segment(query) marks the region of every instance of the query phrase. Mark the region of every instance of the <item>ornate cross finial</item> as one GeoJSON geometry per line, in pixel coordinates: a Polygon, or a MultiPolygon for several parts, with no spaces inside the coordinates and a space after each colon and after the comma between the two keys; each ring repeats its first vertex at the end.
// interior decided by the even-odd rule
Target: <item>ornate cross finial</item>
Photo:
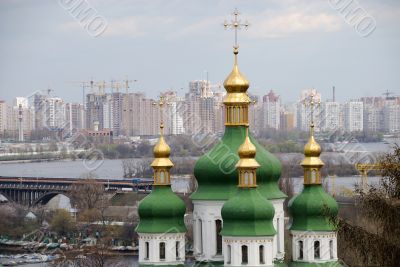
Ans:
{"type": "Polygon", "coordinates": [[[314,121],[314,110],[320,106],[320,99],[317,99],[316,97],[316,93],[312,92],[311,92],[309,96],[304,99],[303,103],[306,108],[309,107],[310,109],[310,125],[312,133],[313,135],[314,121]]]}
{"type": "Polygon", "coordinates": [[[163,135],[164,122],[163,119],[163,109],[165,104],[166,106],[166,100],[164,96],[160,96],[158,101],[154,102],[153,105],[157,105],[159,107],[160,115],[160,127],[161,135],[163,135]]]}
{"type": "Polygon", "coordinates": [[[237,31],[241,29],[243,26],[246,30],[250,25],[246,20],[245,23],[241,23],[241,21],[237,19],[240,14],[236,8],[232,14],[234,18],[231,21],[231,23],[229,23],[225,20],[223,25],[225,29],[229,29],[227,28],[233,29],[235,33],[234,46],[234,51],[237,52],[238,48],[239,48],[237,40],[237,31]]]}

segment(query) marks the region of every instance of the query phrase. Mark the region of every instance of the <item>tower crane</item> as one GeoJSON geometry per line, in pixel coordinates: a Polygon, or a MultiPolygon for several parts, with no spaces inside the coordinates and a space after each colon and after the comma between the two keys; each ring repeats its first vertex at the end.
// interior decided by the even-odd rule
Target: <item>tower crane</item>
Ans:
{"type": "Polygon", "coordinates": [[[360,172],[361,176],[361,187],[364,193],[365,192],[366,192],[368,188],[368,172],[373,170],[377,170],[378,171],[383,169],[382,165],[380,164],[371,164],[363,163],[365,164],[360,163],[356,163],[358,164],[355,164],[355,168],[360,172]]]}
{"type": "Polygon", "coordinates": [[[394,96],[394,93],[389,91],[390,90],[385,90],[387,91],[382,94],[383,95],[387,96],[386,97],[386,99],[389,99],[391,95],[394,96]]]}
{"type": "Polygon", "coordinates": [[[129,87],[130,89],[129,84],[129,83],[136,82],[137,82],[136,78],[135,80],[128,80],[128,78],[127,78],[123,81],[125,84],[126,94],[130,93],[129,92],[129,87]]]}
{"type": "Polygon", "coordinates": [[[93,82],[92,80],[90,81],[68,81],[68,83],[79,84],[81,85],[82,91],[82,103],[84,110],[85,108],[85,92],[86,88],[92,88],[93,86],[93,82]]]}

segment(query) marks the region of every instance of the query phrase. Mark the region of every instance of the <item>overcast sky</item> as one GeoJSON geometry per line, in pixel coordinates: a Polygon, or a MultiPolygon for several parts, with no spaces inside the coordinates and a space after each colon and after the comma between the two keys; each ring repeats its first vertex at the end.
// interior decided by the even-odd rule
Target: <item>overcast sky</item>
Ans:
{"type": "Polygon", "coordinates": [[[187,89],[189,81],[205,78],[205,71],[209,72],[209,79],[214,83],[222,83],[232,68],[233,31],[224,31],[222,24],[225,18],[230,20],[232,12],[236,6],[241,13],[242,22],[247,19],[252,25],[248,30],[239,32],[240,53],[239,58],[240,68],[252,84],[248,92],[262,95],[271,89],[275,90],[285,102],[297,100],[301,89],[313,87],[322,92],[322,99],[331,98],[331,86],[336,85],[337,99],[342,100],[364,96],[379,96],[387,89],[400,96],[400,0],[367,0],[358,2],[350,0],[275,0],[254,1],[178,0],[51,0],[47,1],[31,0],[0,0],[0,98],[10,101],[16,96],[26,96],[37,90],[51,88],[55,90],[54,94],[70,101],[81,101],[81,88],[67,81],[124,79],[137,79],[134,90],[144,91],[150,97],[154,97],[161,91],[172,88],[182,95],[187,89]],[[95,10],[100,27],[98,31],[86,29],[87,24],[78,22],[73,12],[67,9],[73,2],[87,4],[95,10]],[[350,7],[365,11],[365,23],[376,22],[376,29],[367,36],[363,25],[346,20],[344,12],[338,10],[339,4],[352,1],[350,7]],[[107,21],[106,27],[100,26],[101,21],[107,21]]]}

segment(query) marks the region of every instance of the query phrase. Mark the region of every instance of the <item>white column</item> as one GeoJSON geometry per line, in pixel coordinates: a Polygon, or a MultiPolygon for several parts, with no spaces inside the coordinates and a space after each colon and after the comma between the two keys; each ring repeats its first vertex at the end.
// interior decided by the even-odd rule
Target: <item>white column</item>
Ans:
{"type": "Polygon", "coordinates": [[[274,199],[270,201],[273,204],[275,212],[273,221],[274,227],[277,233],[274,239],[274,258],[279,259],[283,259],[284,257],[284,241],[285,243],[284,236],[284,213],[283,204],[285,199],[274,199]]]}
{"type": "Polygon", "coordinates": [[[223,201],[193,201],[194,207],[193,213],[195,218],[202,220],[201,239],[200,241],[200,227],[196,227],[199,234],[194,234],[194,243],[196,247],[195,250],[196,254],[195,257],[197,261],[223,261],[223,255],[216,255],[216,228],[215,221],[219,218],[222,222],[221,215],[221,210],[224,203],[223,201]],[[201,251],[201,246],[202,248],[202,254],[201,251]]]}

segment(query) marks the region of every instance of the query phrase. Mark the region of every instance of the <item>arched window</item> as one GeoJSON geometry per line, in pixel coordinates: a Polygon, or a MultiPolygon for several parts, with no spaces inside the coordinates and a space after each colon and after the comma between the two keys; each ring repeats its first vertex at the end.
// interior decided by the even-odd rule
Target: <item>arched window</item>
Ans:
{"type": "Polygon", "coordinates": [[[249,179],[249,175],[247,171],[246,171],[244,175],[244,185],[248,185],[249,179]]]}
{"type": "Polygon", "coordinates": [[[314,244],[314,259],[319,259],[320,257],[320,243],[319,241],[315,241],[314,244]]]}
{"type": "Polygon", "coordinates": [[[231,262],[231,245],[228,245],[227,248],[227,256],[226,254],[227,258],[227,264],[230,264],[231,262]]]}
{"type": "Polygon", "coordinates": [[[251,171],[249,174],[249,185],[253,185],[254,183],[253,178],[253,174],[251,171]]]}
{"type": "Polygon", "coordinates": [[[264,256],[264,247],[265,246],[261,245],[259,247],[259,260],[260,264],[264,264],[265,263],[264,256]]]}
{"type": "Polygon", "coordinates": [[[316,183],[317,181],[317,174],[316,170],[312,169],[314,170],[311,170],[311,181],[312,183],[316,183]]]}
{"type": "Polygon", "coordinates": [[[277,250],[279,254],[281,251],[281,241],[280,237],[282,233],[281,234],[280,219],[278,216],[277,221],[277,228],[276,226],[277,230],[276,228],[277,232],[277,250]]]}
{"type": "Polygon", "coordinates": [[[329,244],[330,258],[333,259],[334,257],[333,242],[333,240],[331,240],[330,239],[329,244]]]}
{"type": "Polygon", "coordinates": [[[145,242],[145,260],[148,260],[149,258],[149,242],[145,242]]]}
{"type": "Polygon", "coordinates": [[[203,252],[203,247],[202,232],[203,231],[202,226],[202,222],[200,218],[198,221],[198,229],[199,233],[198,238],[199,236],[198,240],[199,238],[199,253],[202,254],[203,252]]]}
{"type": "Polygon", "coordinates": [[[165,183],[165,176],[164,171],[161,171],[160,174],[160,183],[165,183]]]}
{"type": "Polygon", "coordinates": [[[222,237],[221,233],[222,227],[222,221],[218,219],[218,220],[215,221],[216,237],[216,253],[217,255],[221,255],[222,253],[222,237]]]}
{"type": "Polygon", "coordinates": [[[299,249],[298,259],[303,259],[303,241],[298,241],[298,245],[299,249]]]}
{"type": "Polygon", "coordinates": [[[159,245],[159,256],[160,260],[165,260],[166,255],[165,254],[165,242],[161,242],[159,245]]]}
{"type": "Polygon", "coordinates": [[[247,264],[248,262],[248,247],[246,245],[242,245],[241,247],[242,257],[242,264],[247,264]]]}
{"type": "Polygon", "coordinates": [[[176,253],[176,259],[179,260],[180,258],[180,254],[179,256],[180,252],[179,254],[180,246],[180,242],[178,241],[176,241],[176,247],[175,245],[176,253]]]}

